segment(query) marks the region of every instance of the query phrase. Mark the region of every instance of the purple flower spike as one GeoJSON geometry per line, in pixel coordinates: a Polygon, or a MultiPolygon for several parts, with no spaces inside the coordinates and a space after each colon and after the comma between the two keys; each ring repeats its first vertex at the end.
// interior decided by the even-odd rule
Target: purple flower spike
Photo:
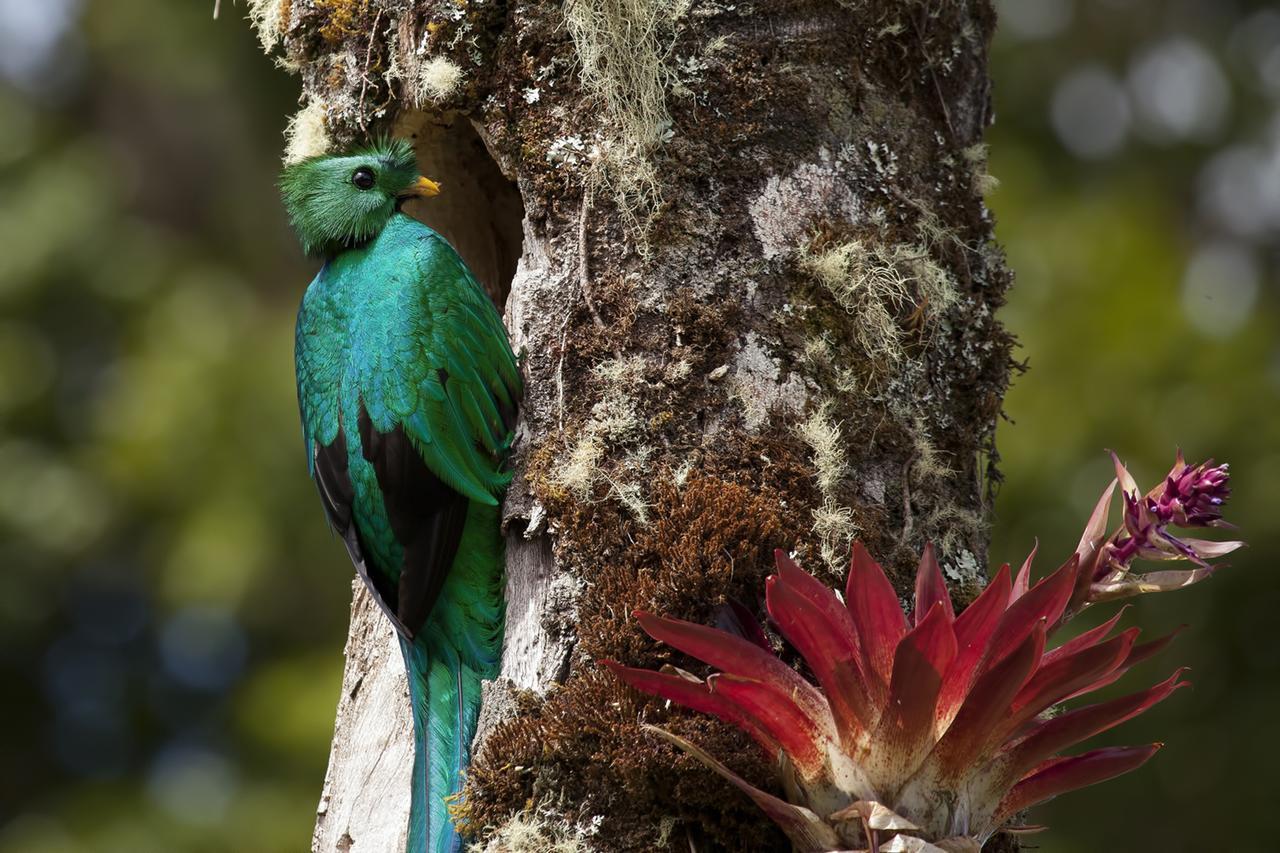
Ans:
{"type": "Polygon", "coordinates": [[[1224,526],[1222,519],[1222,507],[1230,497],[1229,478],[1229,466],[1225,464],[1215,466],[1212,459],[1193,467],[1187,466],[1180,451],[1175,466],[1166,479],[1160,494],[1148,498],[1153,510],[1164,520],[1182,527],[1224,526]]]}
{"type": "Polygon", "coordinates": [[[1070,608],[1150,592],[1165,591],[1190,585],[1210,576],[1215,569],[1208,561],[1239,549],[1243,542],[1217,542],[1176,535],[1169,528],[1230,527],[1222,518],[1222,509],[1230,495],[1228,465],[1216,465],[1211,460],[1189,467],[1179,450],[1174,467],[1159,485],[1144,495],[1123,464],[1112,454],[1123,502],[1123,526],[1104,540],[1102,535],[1112,490],[1108,489],[1090,521],[1078,551],[1085,569],[1070,608]],[[1137,560],[1188,560],[1199,568],[1185,571],[1164,571],[1141,574],[1130,571],[1133,563],[1137,560]]]}

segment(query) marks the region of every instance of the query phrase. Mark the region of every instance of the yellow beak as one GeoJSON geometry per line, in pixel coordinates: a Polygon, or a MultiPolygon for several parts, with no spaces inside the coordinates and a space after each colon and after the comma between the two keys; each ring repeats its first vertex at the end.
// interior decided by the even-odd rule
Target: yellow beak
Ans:
{"type": "Polygon", "coordinates": [[[440,184],[425,177],[419,177],[417,181],[401,193],[399,197],[403,199],[410,198],[423,198],[437,196],[440,192],[440,184]]]}

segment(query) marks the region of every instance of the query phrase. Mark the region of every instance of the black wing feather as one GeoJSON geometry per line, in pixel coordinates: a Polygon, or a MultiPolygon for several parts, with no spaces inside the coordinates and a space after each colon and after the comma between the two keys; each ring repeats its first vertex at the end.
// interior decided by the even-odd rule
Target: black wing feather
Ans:
{"type": "Polygon", "coordinates": [[[387,604],[395,610],[395,621],[410,638],[422,627],[437,598],[457,553],[470,501],[431,472],[401,425],[386,433],[377,431],[362,406],[358,422],[363,456],[373,466],[392,530],[403,551],[404,559],[394,597],[387,596],[387,604]]]}
{"type": "Polygon", "coordinates": [[[354,490],[349,476],[346,438],[340,427],[334,441],[328,445],[315,444],[314,476],[326,515],[331,527],[343,540],[350,558],[359,575],[381,610],[401,634],[412,638],[412,632],[408,631],[395,612],[396,589],[383,574],[370,574],[357,527],[352,521],[352,505],[354,501],[354,490]]]}
{"type": "Polygon", "coordinates": [[[314,464],[315,479],[329,523],[342,538],[354,566],[384,614],[389,618],[399,633],[411,639],[419,631],[436,601],[458,549],[469,503],[465,496],[453,490],[429,470],[401,426],[385,434],[374,429],[365,409],[361,408],[358,421],[362,455],[373,466],[392,530],[404,553],[398,585],[389,573],[375,567],[371,572],[352,512],[354,489],[349,475],[347,440],[341,428],[331,444],[316,446],[314,464]]]}

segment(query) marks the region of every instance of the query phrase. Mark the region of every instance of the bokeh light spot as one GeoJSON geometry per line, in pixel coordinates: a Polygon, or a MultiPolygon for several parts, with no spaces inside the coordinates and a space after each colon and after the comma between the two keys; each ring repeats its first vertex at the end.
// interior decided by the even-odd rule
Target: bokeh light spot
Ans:
{"type": "Polygon", "coordinates": [[[81,0],[0,0],[0,73],[11,82],[37,90],[51,74],[56,74],[61,51],[58,50],[79,17],[81,0]]]}
{"type": "Polygon", "coordinates": [[[192,688],[214,692],[226,689],[236,681],[242,672],[247,656],[247,643],[243,631],[229,611],[215,607],[190,607],[179,611],[167,621],[162,630],[160,640],[162,658],[167,672],[180,683],[192,688]]]}
{"type": "Polygon", "coordinates": [[[214,825],[222,819],[231,801],[236,780],[232,765],[224,756],[207,749],[193,746],[177,745],[164,750],[156,759],[149,774],[148,787],[152,799],[175,818],[187,823],[199,825],[214,825]]]}
{"type": "Polygon", "coordinates": [[[1159,43],[1141,53],[1131,66],[1127,81],[1137,119],[1137,127],[1146,137],[1159,142],[1172,142],[1188,139],[1202,141],[1210,139],[1221,129],[1230,105],[1230,92],[1227,81],[1216,61],[1198,42],[1186,37],[1174,37],[1159,43]]]}
{"type": "Polygon", "coordinates": [[[1130,125],[1130,109],[1124,89],[1114,75],[1101,66],[1089,65],[1076,70],[1065,77],[1054,90],[1051,106],[1051,118],[1053,126],[1062,144],[1074,155],[1083,159],[1100,159],[1115,154],[1124,146],[1130,125]]]}
{"type": "Polygon", "coordinates": [[[1211,243],[1197,250],[1188,264],[1183,279],[1182,303],[1185,315],[1191,326],[1204,335],[1217,338],[1226,338],[1236,333],[1249,319],[1258,295],[1261,273],[1252,252],[1243,246],[1227,243],[1211,243]]]}
{"type": "Polygon", "coordinates": [[[53,552],[73,553],[85,547],[100,533],[107,520],[107,511],[96,483],[87,474],[34,443],[13,441],[0,445],[0,469],[6,472],[0,480],[0,523],[7,523],[33,542],[53,552]]]}
{"type": "Polygon", "coordinates": [[[1280,128],[1274,128],[1266,145],[1238,144],[1227,147],[1215,155],[1202,170],[1198,182],[1198,203],[1203,212],[1218,225],[1238,236],[1253,239],[1260,238],[1280,227],[1280,132],[1280,128]]]}

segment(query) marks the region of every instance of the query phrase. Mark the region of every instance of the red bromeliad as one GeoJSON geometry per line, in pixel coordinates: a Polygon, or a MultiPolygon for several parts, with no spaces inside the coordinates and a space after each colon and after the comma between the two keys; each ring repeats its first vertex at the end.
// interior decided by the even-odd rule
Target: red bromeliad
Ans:
{"type": "MultiPolygon", "coordinates": [[[[720,670],[704,680],[670,666],[659,672],[603,663],[634,687],[742,727],[776,761],[785,801],[750,784],[688,741],[650,726],[650,729],[695,756],[752,798],[788,834],[798,851],[974,851],[1020,811],[1062,793],[1115,777],[1141,766],[1160,745],[1103,749],[1062,757],[1065,749],[1136,716],[1184,686],[1180,670],[1153,688],[1055,715],[1045,713],[1061,703],[1113,683],[1131,667],[1162,649],[1172,638],[1137,644],[1137,627],[1111,635],[1122,614],[1049,650],[1046,640],[1076,609],[1114,595],[1098,594],[1099,578],[1128,580],[1128,562],[1116,555],[1134,535],[1127,525],[1111,537],[1103,537],[1112,485],[1089,523],[1079,549],[1063,566],[1034,585],[1030,584],[1030,556],[1014,580],[1006,564],[977,598],[957,617],[933,550],[926,545],[917,573],[914,608],[905,616],[889,578],[858,542],[843,598],[777,551],[778,573],[767,580],[766,607],[774,625],[804,659],[816,685],[774,655],[758,625],[745,624],[741,635],[644,612],[635,612],[642,626],[653,637],[720,670]]],[[[1152,525],[1185,524],[1196,511],[1216,518],[1214,498],[1225,497],[1225,468],[1188,468],[1180,460],[1164,489],[1140,500],[1154,501],[1152,525]]],[[[1124,482],[1127,501],[1145,507],[1138,499],[1136,487],[1124,482]]]]}

